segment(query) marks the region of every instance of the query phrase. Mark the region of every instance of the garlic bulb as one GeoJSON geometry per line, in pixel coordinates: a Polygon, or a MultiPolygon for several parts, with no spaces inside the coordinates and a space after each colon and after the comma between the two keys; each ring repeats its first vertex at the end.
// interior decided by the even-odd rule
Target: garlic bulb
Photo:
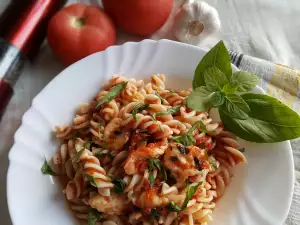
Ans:
{"type": "Polygon", "coordinates": [[[215,8],[212,7],[206,3],[202,1],[190,0],[181,7],[176,16],[173,31],[174,36],[180,41],[194,45],[197,45],[207,37],[215,33],[220,30],[221,24],[219,18],[218,13],[215,8]]]}

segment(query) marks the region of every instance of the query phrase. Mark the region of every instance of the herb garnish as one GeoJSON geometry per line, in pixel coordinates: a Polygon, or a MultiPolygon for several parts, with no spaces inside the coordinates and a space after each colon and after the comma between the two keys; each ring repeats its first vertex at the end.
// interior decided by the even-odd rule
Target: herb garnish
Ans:
{"type": "Polygon", "coordinates": [[[147,159],[148,165],[148,169],[150,174],[149,177],[150,186],[152,187],[154,183],[155,180],[152,174],[152,172],[155,168],[156,167],[163,176],[164,177],[164,181],[167,181],[167,174],[159,159],[155,159],[149,158],[147,159]]]}
{"type": "Polygon", "coordinates": [[[126,186],[125,182],[121,179],[115,179],[114,181],[113,179],[114,187],[114,191],[118,194],[122,194],[124,191],[126,187],[126,186]]]}
{"type": "Polygon", "coordinates": [[[46,159],[45,160],[43,166],[41,167],[41,171],[43,174],[44,175],[52,175],[54,176],[55,174],[48,163],[46,159]]]}
{"type": "Polygon", "coordinates": [[[158,210],[152,209],[151,209],[150,213],[150,217],[156,219],[157,219],[161,216],[160,215],[157,211],[158,210]]]}
{"type": "Polygon", "coordinates": [[[89,182],[90,180],[90,183],[93,185],[91,186],[98,187],[97,183],[94,177],[87,174],[87,178],[89,182]]]}
{"type": "Polygon", "coordinates": [[[135,122],[137,121],[136,114],[141,111],[147,109],[149,106],[149,104],[143,104],[139,102],[139,104],[138,102],[130,113],[131,114],[132,114],[134,121],[135,122]]]}
{"type": "Polygon", "coordinates": [[[240,71],[236,72],[232,72],[230,57],[224,44],[221,40],[217,45],[212,48],[202,59],[195,71],[193,82],[193,92],[187,97],[187,106],[192,109],[202,111],[206,111],[212,108],[219,108],[220,118],[226,129],[244,140],[261,143],[267,143],[278,142],[293,139],[300,137],[300,116],[290,108],[274,98],[267,95],[246,93],[252,91],[259,82],[259,78],[255,75],[240,71]]]}
{"type": "MultiPolygon", "coordinates": [[[[203,122],[199,120],[200,121],[196,121],[190,129],[186,133],[181,136],[176,136],[172,138],[172,141],[183,144],[183,145],[188,146],[192,145],[195,141],[194,136],[193,138],[193,133],[200,125],[202,132],[207,132],[207,129],[203,122]]],[[[184,152],[183,154],[185,154],[184,152]]]]}
{"type": "Polygon", "coordinates": [[[104,217],[101,213],[96,210],[97,209],[90,208],[88,212],[88,225],[96,225],[97,221],[101,221],[104,217]]]}
{"type": "Polygon", "coordinates": [[[182,105],[176,105],[176,106],[169,108],[166,110],[159,112],[154,113],[153,116],[153,117],[155,121],[157,116],[170,115],[170,114],[172,115],[176,114],[179,110],[181,106],[182,105]]]}
{"type": "Polygon", "coordinates": [[[77,153],[72,159],[72,161],[73,163],[78,161],[81,156],[83,153],[85,149],[86,148],[82,148],[81,150],[77,152],[77,153]]]}
{"type": "Polygon", "coordinates": [[[115,153],[113,152],[98,152],[100,153],[96,153],[95,156],[95,157],[100,158],[104,158],[102,157],[109,156],[112,160],[115,156],[115,153]]]}
{"type": "Polygon", "coordinates": [[[167,210],[170,212],[177,212],[181,211],[181,209],[174,201],[170,201],[167,207],[167,210]]]}
{"type": "Polygon", "coordinates": [[[121,92],[126,88],[128,82],[124,82],[119,84],[118,84],[111,88],[111,90],[97,103],[96,108],[97,109],[103,105],[104,104],[110,101],[116,97],[118,97],[121,92]]]}
{"type": "Polygon", "coordinates": [[[164,99],[162,98],[158,92],[156,92],[155,94],[160,100],[162,105],[163,103],[164,105],[164,99]]]}
{"type": "Polygon", "coordinates": [[[197,188],[201,185],[202,182],[198,183],[200,184],[194,185],[189,185],[188,188],[185,199],[181,207],[180,207],[175,203],[176,202],[170,201],[167,207],[168,211],[173,212],[178,212],[185,209],[186,208],[188,203],[192,198],[196,192],[197,188]]]}
{"type": "Polygon", "coordinates": [[[77,153],[72,159],[72,162],[74,162],[78,161],[81,156],[83,153],[85,149],[90,149],[91,145],[92,145],[93,141],[87,141],[84,145],[82,149],[79,151],[77,153]]]}

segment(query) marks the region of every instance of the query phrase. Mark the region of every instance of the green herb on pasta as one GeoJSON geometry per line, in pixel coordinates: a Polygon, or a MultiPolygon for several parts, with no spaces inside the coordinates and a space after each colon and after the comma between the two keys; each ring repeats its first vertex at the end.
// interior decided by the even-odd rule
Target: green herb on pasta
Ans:
{"type": "Polygon", "coordinates": [[[137,113],[142,111],[148,108],[149,106],[149,104],[143,104],[139,102],[139,104],[138,102],[130,113],[131,114],[132,114],[134,121],[135,123],[137,120],[136,115],[137,113]]]}
{"type": "Polygon", "coordinates": [[[176,114],[179,110],[181,106],[182,105],[178,105],[173,107],[167,109],[167,110],[155,113],[153,115],[154,120],[156,120],[156,117],[159,116],[168,115],[172,115],[176,114]]]}
{"type": "Polygon", "coordinates": [[[104,219],[104,215],[103,217],[102,213],[98,212],[96,209],[90,208],[88,212],[88,225],[96,225],[97,221],[100,221],[104,219]]]}
{"type": "Polygon", "coordinates": [[[52,175],[54,176],[55,174],[48,163],[46,159],[45,160],[43,166],[41,168],[41,172],[45,175],[52,175]]]}
{"type": "Polygon", "coordinates": [[[116,179],[112,182],[114,183],[114,189],[115,193],[120,194],[122,194],[124,191],[126,187],[126,186],[125,182],[121,179],[116,179]]]}
{"type": "Polygon", "coordinates": [[[97,103],[96,108],[98,108],[105,104],[106,103],[110,102],[113,99],[119,96],[122,91],[126,88],[127,84],[127,82],[122,83],[118,84],[111,88],[111,90],[97,103]]]}

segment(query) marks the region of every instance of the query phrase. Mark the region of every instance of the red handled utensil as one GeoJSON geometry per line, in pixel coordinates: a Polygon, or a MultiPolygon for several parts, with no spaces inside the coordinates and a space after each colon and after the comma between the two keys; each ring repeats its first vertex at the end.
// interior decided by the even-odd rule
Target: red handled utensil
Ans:
{"type": "Polygon", "coordinates": [[[38,51],[46,35],[47,26],[50,19],[61,7],[65,4],[66,0],[12,0],[11,2],[3,12],[0,17],[0,120],[13,94],[13,87],[19,77],[25,61],[34,57],[38,51]]]}

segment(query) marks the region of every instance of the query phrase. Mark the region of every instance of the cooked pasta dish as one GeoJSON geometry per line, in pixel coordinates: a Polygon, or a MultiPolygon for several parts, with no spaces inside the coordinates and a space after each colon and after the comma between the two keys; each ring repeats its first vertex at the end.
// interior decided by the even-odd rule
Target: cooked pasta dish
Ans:
{"type": "Polygon", "coordinates": [[[151,82],[145,84],[143,80],[130,79],[123,76],[114,76],[103,88],[89,104],[81,104],[71,126],[56,127],[56,135],[62,144],[50,164],[54,174],[61,175],[68,178],[68,183],[63,191],[75,216],[80,220],[89,224],[118,225],[133,224],[154,225],[158,224],[171,225],[191,225],[196,224],[205,225],[212,221],[212,212],[219,198],[223,195],[232,175],[231,169],[237,164],[246,162],[240,146],[235,136],[224,130],[222,124],[211,119],[208,113],[191,110],[186,105],[186,98],[192,90],[172,90],[167,88],[165,84],[165,77],[162,73],[151,76],[151,82]]]}

